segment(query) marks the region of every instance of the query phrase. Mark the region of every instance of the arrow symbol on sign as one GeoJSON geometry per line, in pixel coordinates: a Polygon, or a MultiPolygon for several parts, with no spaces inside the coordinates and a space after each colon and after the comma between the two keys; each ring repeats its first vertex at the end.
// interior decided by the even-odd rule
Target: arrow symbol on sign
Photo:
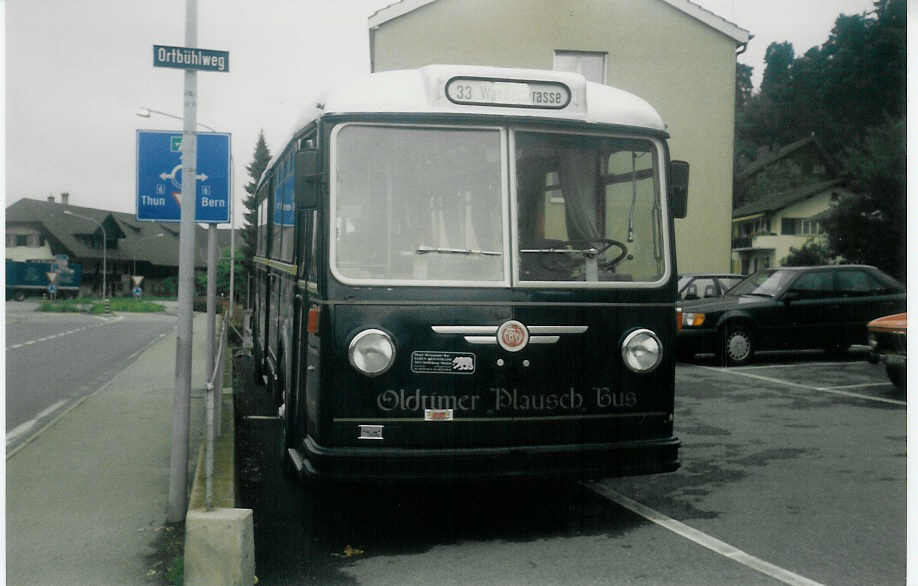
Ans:
{"type": "MultiPolygon", "coordinates": [[[[176,179],[178,172],[182,170],[182,165],[180,164],[174,167],[170,173],[163,172],[159,176],[161,180],[170,180],[177,187],[181,187],[181,183],[178,181],[176,179]]],[[[200,173],[201,174],[196,174],[196,178],[201,181],[205,181],[209,178],[206,174],[200,173]]]]}

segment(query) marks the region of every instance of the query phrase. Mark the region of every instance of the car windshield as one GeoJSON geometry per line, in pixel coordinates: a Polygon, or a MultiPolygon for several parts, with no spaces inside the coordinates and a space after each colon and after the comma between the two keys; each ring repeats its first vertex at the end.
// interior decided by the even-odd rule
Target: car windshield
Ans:
{"type": "Polygon", "coordinates": [[[658,151],[652,141],[643,139],[519,131],[514,134],[515,154],[518,246],[516,259],[520,281],[555,281],[595,283],[606,281],[656,281],[664,275],[666,260],[663,244],[658,151]]]}
{"type": "Polygon", "coordinates": [[[783,290],[786,286],[794,277],[796,273],[794,271],[782,270],[767,270],[760,271],[750,276],[730,290],[728,294],[732,296],[751,295],[773,297],[783,290]]]}
{"type": "Polygon", "coordinates": [[[501,132],[497,129],[427,128],[351,124],[341,127],[337,134],[335,160],[333,260],[337,275],[352,281],[383,280],[391,282],[489,282],[505,280],[505,263],[501,190],[501,132]]]}

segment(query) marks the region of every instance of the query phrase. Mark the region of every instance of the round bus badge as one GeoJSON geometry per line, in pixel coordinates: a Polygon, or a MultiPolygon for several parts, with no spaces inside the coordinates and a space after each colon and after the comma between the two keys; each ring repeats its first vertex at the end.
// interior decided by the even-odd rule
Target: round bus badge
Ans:
{"type": "Polygon", "coordinates": [[[500,346],[505,350],[509,352],[516,352],[525,348],[529,340],[529,333],[527,329],[521,322],[514,320],[509,320],[501,325],[497,332],[497,339],[500,346]]]}

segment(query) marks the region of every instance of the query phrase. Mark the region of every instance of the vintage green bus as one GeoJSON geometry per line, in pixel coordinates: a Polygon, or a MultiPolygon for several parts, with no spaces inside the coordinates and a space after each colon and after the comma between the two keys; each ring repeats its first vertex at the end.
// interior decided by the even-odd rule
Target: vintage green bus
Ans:
{"type": "Polygon", "coordinates": [[[672,471],[678,467],[679,440],[673,434],[677,275],[672,218],[686,216],[688,164],[669,160],[666,127],[657,112],[641,98],[572,73],[487,67],[433,65],[414,70],[375,73],[324,95],[269,164],[257,186],[258,236],[252,315],[256,373],[274,397],[283,428],[280,458],[306,478],[357,481],[465,479],[517,476],[571,476],[579,478],[672,471]]]}

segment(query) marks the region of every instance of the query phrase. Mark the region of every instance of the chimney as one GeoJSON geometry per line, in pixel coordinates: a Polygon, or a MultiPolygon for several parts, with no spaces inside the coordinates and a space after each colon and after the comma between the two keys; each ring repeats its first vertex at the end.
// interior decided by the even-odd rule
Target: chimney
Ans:
{"type": "Polygon", "coordinates": [[[60,194],[61,202],[64,206],[69,204],[69,192],[63,192],[60,194]]]}
{"type": "Polygon", "coordinates": [[[47,201],[50,203],[55,203],[55,198],[53,195],[49,194],[48,198],[47,196],[47,201]]]}

